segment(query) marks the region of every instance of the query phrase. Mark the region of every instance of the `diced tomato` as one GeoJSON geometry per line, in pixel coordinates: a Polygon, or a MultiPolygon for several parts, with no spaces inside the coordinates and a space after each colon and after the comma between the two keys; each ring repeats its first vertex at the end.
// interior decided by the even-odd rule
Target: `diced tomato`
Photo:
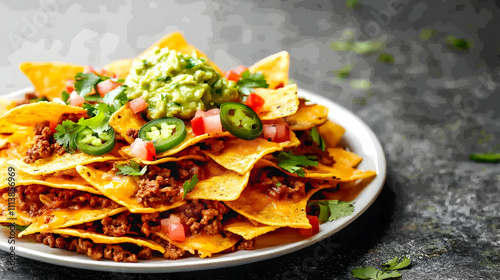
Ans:
{"type": "Polygon", "coordinates": [[[69,100],[69,104],[73,106],[76,106],[81,107],[85,101],[83,97],[79,95],[76,91],[73,91],[70,95],[69,100]]]}
{"type": "Polygon", "coordinates": [[[106,93],[107,93],[113,90],[121,85],[120,83],[117,83],[113,81],[110,79],[108,79],[97,84],[96,89],[97,87],[97,92],[99,93],[101,97],[104,97],[106,93]]]}
{"type": "Polygon", "coordinates": [[[262,109],[264,104],[265,104],[265,100],[260,96],[258,94],[252,93],[246,98],[245,104],[251,108],[258,114],[259,114],[262,109]]]}
{"type": "Polygon", "coordinates": [[[220,109],[215,108],[205,112],[200,110],[197,111],[191,122],[192,127],[194,135],[198,135],[215,132],[219,132],[223,131],[222,126],[220,119],[220,109]]]}
{"type": "Polygon", "coordinates": [[[156,159],[156,151],[154,147],[154,145],[152,141],[145,141],[139,138],[136,138],[134,142],[132,143],[131,148],[131,154],[135,157],[150,161],[156,159]]]}
{"type": "Polygon", "coordinates": [[[276,86],[275,85],[275,89],[279,89],[284,87],[284,85],[282,82],[276,86]]]}
{"type": "Polygon", "coordinates": [[[181,242],[185,241],[186,238],[185,229],[178,216],[172,214],[169,218],[163,219],[161,221],[161,231],[167,234],[171,240],[181,242]]]}
{"type": "Polygon", "coordinates": [[[268,121],[264,121],[263,124],[263,138],[269,140],[273,142],[282,142],[289,141],[290,139],[290,130],[288,125],[283,119],[279,119],[279,120],[268,121]]]}
{"type": "Polygon", "coordinates": [[[239,75],[232,70],[230,70],[225,73],[225,78],[226,76],[227,80],[236,82],[240,79],[240,75],[239,75]]]}
{"type": "Polygon", "coordinates": [[[50,130],[55,133],[57,132],[56,129],[56,128],[58,124],[56,121],[51,121],[49,125],[50,130]]]}
{"type": "Polygon", "coordinates": [[[314,235],[319,232],[319,221],[317,216],[309,215],[307,215],[308,220],[312,227],[308,229],[300,229],[299,232],[302,236],[309,237],[314,235]]]}
{"type": "Polygon", "coordinates": [[[68,93],[72,93],[73,92],[75,88],[74,87],[74,83],[75,81],[71,79],[69,79],[68,81],[67,79],[65,86],[66,84],[66,90],[68,93]]]}
{"type": "Polygon", "coordinates": [[[144,110],[148,107],[148,105],[145,100],[141,97],[139,97],[129,102],[129,105],[133,112],[136,114],[144,110]]]}
{"type": "Polygon", "coordinates": [[[85,66],[83,72],[84,74],[93,73],[96,75],[97,75],[97,73],[93,67],[94,66],[89,65],[87,66],[85,66]]]}
{"type": "Polygon", "coordinates": [[[247,70],[249,69],[243,65],[240,65],[236,67],[230,70],[234,72],[239,76],[241,76],[241,74],[247,70]]]}

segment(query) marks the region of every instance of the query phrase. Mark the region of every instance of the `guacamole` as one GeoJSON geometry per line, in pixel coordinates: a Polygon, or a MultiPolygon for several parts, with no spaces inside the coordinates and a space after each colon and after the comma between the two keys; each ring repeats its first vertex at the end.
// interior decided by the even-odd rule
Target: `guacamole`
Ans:
{"type": "Polygon", "coordinates": [[[150,120],[165,117],[175,117],[183,119],[188,119],[194,116],[197,110],[205,110],[217,107],[222,103],[239,100],[239,94],[235,82],[229,81],[208,64],[204,59],[179,53],[174,50],[155,48],[140,59],[135,60],[125,82],[127,86],[127,95],[130,100],[141,97],[148,103],[147,116],[150,120]]]}

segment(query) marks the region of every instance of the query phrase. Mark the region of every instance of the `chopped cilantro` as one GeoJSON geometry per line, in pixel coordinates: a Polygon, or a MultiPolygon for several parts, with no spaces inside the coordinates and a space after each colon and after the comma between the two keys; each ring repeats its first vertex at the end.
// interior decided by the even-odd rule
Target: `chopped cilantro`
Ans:
{"type": "Polygon", "coordinates": [[[68,92],[64,91],[61,94],[61,98],[64,103],[68,104],[68,100],[70,95],[68,92]]]}
{"type": "Polygon", "coordinates": [[[313,127],[310,131],[310,135],[314,143],[320,147],[322,151],[325,151],[326,149],[326,144],[325,142],[319,134],[316,128],[317,127],[313,127]]]}
{"type": "Polygon", "coordinates": [[[98,83],[102,80],[100,76],[97,76],[93,73],[85,73],[85,74],[80,72],[76,74],[75,79],[75,84],[74,82],[75,89],[79,94],[80,96],[84,97],[88,94],[92,92],[92,91],[98,83]]]}
{"type": "MultiPolygon", "coordinates": [[[[73,152],[76,148],[75,140],[76,136],[84,127],[75,123],[70,120],[65,120],[60,124],[56,126],[56,133],[54,133],[54,138],[58,144],[65,148],[67,152],[73,152]]],[[[84,118],[80,119],[81,120],[84,118]]]]}
{"type": "Polygon", "coordinates": [[[111,114],[108,105],[103,103],[99,103],[98,105],[97,103],[97,108],[92,111],[93,112],[91,113],[96,115],[92,117],[87,119],[80,119],[77,124],[85,127],[86,126],[90,128],[95,132],[99,134],[100,134],[105,131],[106,131],[110,128],[109,123],[109,118],[111,114]]]}
{"type": "Polygon", "coordinates": [[[238,80],[237,85],[239,87],[239,91],[245,95],[249,95],[255,87],[256,88],[268,88],[269,86],[266,81],[265,75],[260,72],[255,73],[251,74],[247,69],[246,71],[242,73],[240,80],[238,80]]]}
{"type": "Polygon", "coordinates": [[[187,63],[186,68],[189,69],[194,68],[194,67],[199,65],[203,63],[204,61],[204,60],[196,58],[191,57],[191,58],[185,60],[187,63]]]}
{"type": "Polygon", "coordinates": [[[403,257],[399,257],[397,256],[383,264],[382,265],[387,267],[382,268],[384,269],[382,270],[396,270],[403,269],[409,267],[411,263],[411,259],[405,256],[403,257]]]}
{"type": "Polygon", "coordinates": [[[124,165],[116,165],[116,166],[120,171],[117,172],[116,175],[123,175],[136,176],[140,176],[144,175],[147,169],[147,165],[146,165],[141,169],[140,170],[140,166],[137,162],[130,160],[130,164],[124,165]]]}
{"type": "Polygon", "coordinates": [[[349,216],[353,214],[354,210],[353,203],[336,200],[321,200],[317,201],[312,201],[308,203],[309,208],[310,207],[318,206],[320,211],[318,219],[323,222],[336,220],[340,218],[349,216]]]}
{"type": "Polygon", "coordinates": [[[294,155],[290,152],[281,151],[278,156],[278,166],[292,173],[296,173],[301,177],[305,177],[305,172],[301,167],[317,166],[318,162],[316,156],[310,156],[300,155],[298,156],[294,155]]]}
{"type": "Polygon", "coordinates": [[[36,103],[44,101],[50,101],[44,96],[42,97],[37,97],[29,99],[30,103],[36,103]]]}
{"type": "Polygon", "coordinates": [[[278,181],[275,185],[276,187],[280,187],[282,184],[279,182],[278,181]]]}
{"type": "Polygon", "coordinates": [[[109,105],[110,107],[109,111],[112,114],[128,102],[128,98],[125,92],[125,91],[127,87],[126,85],[121,85],[123,86],[118,87],[111,91],[106,94],[103,99],[103,102],[109,105]]]}
{"type": "Polygon", "coordinates": [[[191,180],[184,182],[183,186],[184,194],[183,192],[183,197],[184,199],[187,194],[187,193],[193,190],[195,186],[198,182],[198,177],[196,173],[192,178],[191,180]]]}
{"type": "Polygon", "coordinates": [[[494,163],[499,163],[500,161],[500,153],[474,153],[469,155],[469,159],[479,162],[494,163]]]}
{"type": "Polygon", "coordinates": [[[349,78],[352,70],[354,66],[354,64],[349,64],[345,65],[339,69],[334,71],[335,74],[338,78],[343,80],[344,79],[349,78]]]}
{"type": "Polygon", "coordinates": [[[385,279],[389,279],[394,278],[401,277],[401,274],[399,272],[395,271],[390,272],[378,270],[377,268],[373,267],[367,267],[363,268],[359,268],[352,270],[351,271],[353,277],[360,279],[380,280],[385,279]]]}
{"type": "Polygon", "coordinates": [[[384,53],[380,53],[378,57],[378,61],[384,63],[392,65],[396,62],[395,61],[394,56],[392,54],[384,53]]]}
{"type": "Polygon", "coordinates": [[[472,46],[472,42],[464,38],[455,38],[454,36],[450,35],[445,39],[449,48],[455,49],[461,51],[465,51],[469,50],[472,46]]]}

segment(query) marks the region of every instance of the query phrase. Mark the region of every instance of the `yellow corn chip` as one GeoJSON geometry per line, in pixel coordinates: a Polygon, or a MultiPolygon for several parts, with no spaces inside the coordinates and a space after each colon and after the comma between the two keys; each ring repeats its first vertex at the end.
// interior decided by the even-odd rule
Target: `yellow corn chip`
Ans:
{"type": "Polygon", "coordinates": [[[323,124],[318,126],[317,128],[318,132],[322,138],[325,142],[327,147],[334,147],[338,145],[342,136],[345,132],[344,128],[338,124],[332,121],[327,121],[323,124]]]}
{"type": "Polygon", "coordinates": [[[334,191],[325,190],[321,192],[325,199],[331,200],[352,201],[359,195],[364,188],[370,184],[374,177],[365,178],[360,180],[356,180],[347,182],[341,182],[339,185],[339,189],[334,191]]]}
{"type": "Polygon", "coordinates": [[[227,222],[224,226],[224,230],[231,232],[240,236],[247,240],[250,240],[256,237],[278,229],[280,227],[261,224],[254,225],[253,223],[248,220],[240,220],[233,218],[227,222]]]}
{"type": "Polygon", "coordinates": [[[285,51],[280,52],[265,58],[259,61],[249,68],[250,73],[255,73],[260,72],[264,74],[266,78],[267,83],[269,84],[269,88],[273,89],[288,85],[289,59],[289,54],[285,51]]]}
{"type": "Polygon", "coordinates": [[[49,211],[33,220],[31,225],[23,231],[19,233],[18,237],[35,233],[40,232],[50,231],[55,229],[64,228],[89,222],[103,219],[108,216],[112,216],[126,210],[125,206],[120,208],[92,209],[93,208],[71,209],[64,209],[49,211]]]}
{"type": "Polygon", "coordinates": [[[143,238],[137,237],[126,237],[128,236],[116,237],[110,236],[98,233],[90,232],[78,229],[54,229],[56,230],[44,231],[47,232],[63,235],[73,236],[82,238],[87,239],[91,239],[94,243],[115,244],[125,243],[129,243],[150,248],[159,252],[164,253],[165,249],[160,245],[154,241],[143,238]]]}
{"type": "Polygon", "coordinates": [[[292,131],[290,131],[290,141],[278,143],[268,141],[262,138],[256,138],[252,140],[244,140],[236,138],[234,139],[229,139],[224,142],[224,149],[222,153],[216,154],[206,151],[205,153],[216,162],[221,165],[230,170],[236,171],[240,174],[244,174],[250,171],[255,164],[257,162],[264,156],[273,152],[282,150],[288,147],[298,146],[300,142],[292,131]]]}
{"type": "Polygon", "coordinates": [[[164,205],[156,207],[147,207],[137,201],[135,196],[140,187],[136,183],[131,176],[123,176],[101,171],[93,168],[78,165],[76,169],[80,175],[104,195],[117,203],[122,205],[128,208],[131,213],[148,213],[161,212],[178,207],[186,203],[185,200],[175,202],[170,205],[164,205]]]}
{"type": "Polygon", "coordinates": [[[224,237],[220,234],[212,235],[198,235],[187,237],[184,242],[180,242],[171,240],[167,235],[161,232],[155,233],[160,237],[164,239],[178,247],[193,254],[197,253],[202,258],[211,257],[213,254],[218,253],[230,248],[236,244],[240,239],[240,237],[236,235],[232,235],[228,237],[224,237]]]}
{"type": "Polygon", "coordinates": [[[133,59],[122,59],[110,63],[103,67],[103,69],[104,69],[108,72],[107,75],[110,76],[116,75],[117,78],[124,79],[129,75],[130,69],[132,65],[133,59]]]}
{"type": "Polygon", "coordinates": [[[18,125],[12,124],[9,126],[4,126],[4,130],[0,136],[0,157],[4,160],[19,158],[23,158],[30,146],[29,144],[32,143],[32,139],[34,138],[34,131],[33,127],[20,126],[18,125]],[[6,132],[5,130],[10,130],[10,129],[14,130],[6,132]]]}
{"type": "Polygon", "coordinates": [[[38,95],[47,97],[50,100],[60,97],[62,92],[66,89],[66,80],[74,80],[74,76],[79,72],[83,71],[84,67],[79,65],[75,65],[58,62],[24,62],[20,64],[20,69],[30,80],[34,86],[38,95]]]}
{"type": "Polygon", "coordinates": [[[325,123],[327,120],[329,111],[328,108],[322,105],[315,104],[313,105],[306,105],[304,100],[300,100],[300,105],[298,111],[293,115],[286,117],[285,120],[289,125],[291,130],[306,130],[321,124],[325,123]]]}
{"type": "Polygon", "coordinates": [[[299,99],[297,95],[297,84],[293,84],[279,89],[274,89],[256,88],[254,92],[265,100],[262,110],[259,114],[260,120],[272,120],[292,115],[296,113],[299,107],[299,99]]]}
{"type": "Polygon", "coordinates": [[[99,156],[94,156],[79,152],[72,153],[74,154],[66,153],[62,155],[55,154],[49,157],[37,160],[34,163],[28,164],[21,160],[17,159],[8,161],[8,164],[15,166],[17,170],[21,170],[26,173],[33,175],[40,175],[49,174],[64,170],[72,169],[79,165],[84,165],[93,163],[118,160],[119,158],[112,156],[107,155],[99,156]]]}
{"type": "Polygon", "coordinates": [[[130,107],[128,102],[114,113],[110,118],[109,123],[111,127],[115,130],[115,132],[120,134],[128,143],[134,143],[134,138],[127,135],[128,129],[134,129],[139,130],[143,125],[147,123],[145,120],[140,117],[140,115],[134,113],[130,107]]]}
{"type": "Polygon", "coordinates": [[[258,188],[251,186],[247,186],[237,200],[233,201],[226,201],[225,204],[235,211],[249,219],[251,219],[263,224],[277,227],[308,228],[312,228],[306,216],[306,207],[308,199],[316,192],[332,185],[322,185],[317,188],[310,190],[304,197],[290,200],[290,199],[277,200],[268,196],[258,188]]]}

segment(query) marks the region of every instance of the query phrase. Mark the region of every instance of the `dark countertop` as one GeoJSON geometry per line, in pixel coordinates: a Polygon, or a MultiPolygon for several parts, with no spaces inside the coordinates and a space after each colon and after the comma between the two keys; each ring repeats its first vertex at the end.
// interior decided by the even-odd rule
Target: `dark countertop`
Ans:
{"type": "Polygon", "coordinates": [[[375,203],[353,223],[327,240],[336,248],[322,261],[315,257],[315,245],[285,256],[261,262],[230,268],[196,272],[154,275],[106,273],[60,267],[19,257],[17,272],[8,272],[7,254],[0,251],[0,279],[163,279],[351,279],[350,270],[358,267],[375,266],[398,255],[406,255],[412,258],[412,268],[402,271],[403,279],[497,279],[500,274],[500,164],[474,163],[467,158],[471,152],[500,152],[500,109],[499,70],[500,40],[498,36],[500,21],[499,5],[492,1],[381,1],[360,1],[354,9],[347,8],[344,1],[318,1],[190,2],[186,4],[145,1],[118,1],[100,6],[72,4],[60,0],[54,12],[47,15],[47,22],[35,26],[37,32],[28,34],[23,24],[36,20],[36,12],[44,11],[38,1],[0,1],[0,31],[3,36],[0,63],[1,79],[0,92],[5,93],[30,85],[17,71],[17,63],[25,59],[63,60],[102,66],[111,60],[133,56],[162,35],[176,29],[183,29],[188,40],[205,51],[225,70],[241,63],[249,65],[258,59],[281,50],[288,50],[291,55],[291,76],[299,86],[325,96],[350,109],[373,129],[385,149],[388,168],[387,182],[375,203]],[[364,55],[350,51],[334,51],[331,44],[354,32],[356,41],[379,40],[385,45],[382,49],[364,55]],[[464,51],[446,44],[449,35],[468,40],[470,47],[464,51]],[[348,64],[354,64],[350,77],[340,80],[334,71],[348,64]],[[380,52],[394,56],[394,64],[379,61],[380,52]],[[22,34],[21,43],[11,40],[15,34],[22,34]]]}

